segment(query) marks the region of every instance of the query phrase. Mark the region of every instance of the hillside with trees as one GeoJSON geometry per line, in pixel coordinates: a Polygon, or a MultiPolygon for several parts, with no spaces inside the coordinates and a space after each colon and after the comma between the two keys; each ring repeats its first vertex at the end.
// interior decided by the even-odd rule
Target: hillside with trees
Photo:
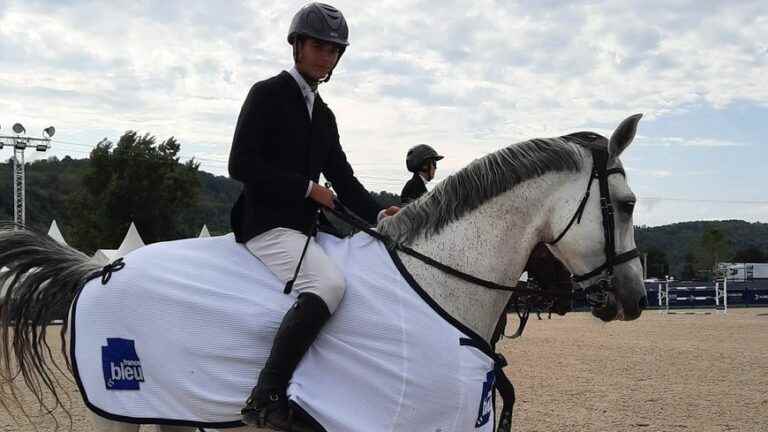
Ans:
{"type": "Polygon", "coordinates": [[[641,252],[647,253],[648,277],[661,277],[672,275],[679,279],[709,279],[712,268],[716,262],[768,262],[768,224],[759,222],[751,223],[739,220],[727,220],[725,221],[699,221],[678,223],[655,227],[637,227],[635,231],[636,243],[641,252]]]}
{"type": "MultiPolygon", "coordinates": [[[[51,220],[55,219],[69,244],[88,254],[99,248],[117,248],[130,223],[135,222],[146,243],[192,236],[197,233],[202,225],[192,226],[204,215],[210,212],[210,203],[200,197],[200,185],[212,183],[198,171],[199,165],[193,160],[181,162],[178,155],[181,144],[172,137],[160,142],[153,136],[127,131],[116,144],[103,139],[91,153],[88,160],[74,160],[67,157],[61,160],[53,158],[32,163],[27,165],[27,225],[40,230],[47,230],[51,220]]],[[[0,217],[12,220],[12,165],[3,164],[0,169],[0,217]]],[[[217,196],[222,193],[214,188],[210,195],[217,196]]]]}
{"type": "MultiPolygon", "coordinates": [[[[54,218],[69,245],[89,254],[100,248],[117,248],[130,223],[135,223],[144,241],[148,243],[197,236],[205,224],[213,236],[230,232],[230,210],[241,190],[241,184],[227,177],[215,175],[202,171],[194,160],[183,162],[178,156],[181,144],[172,137],[160,142],[152,136],[128,131],[115,144],[106,140],[101,141],[92,152],[89,159],[53,158],[28,163],[26,167],[26,225],[45,233],[54,218]]],[[[13,175],[12,163],[0,163],[0,220],[13,220],[13,175]]],[[[386,192],[372,194],[383,206],[399,204],[399,196],[386,192]]]]}

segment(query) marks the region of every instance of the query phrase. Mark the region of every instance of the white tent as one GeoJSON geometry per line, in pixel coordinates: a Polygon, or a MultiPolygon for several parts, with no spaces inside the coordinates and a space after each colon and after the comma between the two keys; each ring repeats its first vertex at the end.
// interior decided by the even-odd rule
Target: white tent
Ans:
{"type": "Polygon", "coordinates": [[[64,239],[63,236],[60,231],[55,220],[55,218],[52,222],[48,232],[48,235],[60,244],[67,245],[67,243],[64,239]]]}
{"type": "Polygon", "coordinates": [[[96,263],[100,265],[105,265],[115,260],[117,257],[118,249],[100,249],[92,256],[91,260],[96,263]]]}
{"type": "Polygon", "coordinates": [[[130,252],[139,248],[146,246],[139,234],[133,222],[131,222],[130,226],[118,250],[116,259],[117,258],[124,256],[130,252]]]}
{"type": "Polygon", "coordinates": [[[199,238],[210,237],[210,234],[208,229],[206,225],[204,224],[199,235],[199,238]]]}
{"type": "Polygon", "coordinates": [[[132,221],[123,240],[118,249],[100,249],[93,255],[92,260],[97,263],[105,265],[125,255],[134,250],[144,246],[146,246],[132,221]]]}

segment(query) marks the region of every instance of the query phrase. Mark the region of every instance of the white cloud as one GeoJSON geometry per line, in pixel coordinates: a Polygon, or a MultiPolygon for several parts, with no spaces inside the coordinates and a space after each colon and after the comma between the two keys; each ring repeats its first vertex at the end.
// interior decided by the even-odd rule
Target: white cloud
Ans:
{"type": "Polygon", "coordinates": [[[673,137],[648,137],[640,136],[636,138],[636,145],[647,146],[656,146],[669,147],[673,146],[690,147],[743,147],[748,144],[711,138],[697,137],[693,138],[673,137]]]}
{"type": "MultiPolygon", "coordinates": [[[[430,143],[447,156],[438,173],[442,177],[481,155],[517,141],[587,129],[609,135],[621,119],[636,112],[646,113],[643,122],[684,114],[696,106],[723,108],[736,102],[768,106],[768,5],[763,1],[726,2],[682,0],[563,2],[557,1],[477,2],[402,0],[364,1],[335,1],[350,21],[351,45],[332,81],[320,90],[339,118],[342,140],[361,176],[367,176],[373,189],[400,190],[396,185],[406,176],[402,155],[414,143],[430,143]]],[[[141,2],[98,3],[23,0],[0,3],[0,124],[21,120],[37,129],[54,122],[62,139],[93,145],[106,134],[114,139],[127,128],[181,139],[185,153],[213,160],[226,159],[237,113],[250,85],[291,65],[290,49],[284,38],[292,15],[305,1],[141,2]]],[[[637,137],[640,146],[686,146],[715,148],[749,145],[737,139],[721,139],[691,133],[692,139],[667,134],[666,138],[637,137]]],[[[663,169],[636,172],[651,177],[675,177],[674,171],[663,169]]],[[[225,175],[224,165],[203,162],[203,168],[225,175]]]]}

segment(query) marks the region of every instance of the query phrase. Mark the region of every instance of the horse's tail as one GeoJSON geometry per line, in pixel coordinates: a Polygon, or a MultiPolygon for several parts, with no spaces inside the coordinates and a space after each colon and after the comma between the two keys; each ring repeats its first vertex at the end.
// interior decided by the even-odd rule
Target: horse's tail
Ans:
{"type": "Polygon", "coordinates": [[[47,406],[49,412],[61,404],[55,388],[60,386],[56,376],[56,371],[62,372],[46,340],[46,327],[55,319],[63,319],[61,334],[62,350],[67,367],[71,369],[64,338],[68,323],[68,310],[75,296],[89,276],[95,274],[100,270],[100,266],[91,262],[88,256],[68,246],[60,244],[47,235],[29,230],[19,226],[4,224],[0,227],[0,378],[10,385],[20,375],[41,405],[46,406],[43,400],[44,389],[48,389],[55,399],[54,407],[47,406]]]}

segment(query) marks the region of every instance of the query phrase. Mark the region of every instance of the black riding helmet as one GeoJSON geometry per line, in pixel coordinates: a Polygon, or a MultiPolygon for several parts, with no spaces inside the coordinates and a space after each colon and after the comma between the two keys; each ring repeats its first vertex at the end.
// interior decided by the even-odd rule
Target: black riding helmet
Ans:
{"type": "MultiPolygon", "coordinates": [[[[293,54],[296,61],[298,53],[298,46],[296,43],[298,37],[310,37],[319,40],[332,43],[339,46],[339,57],[336,64],[337,64],[349,44],[348,40],[349,32],[346,21],[341,11],[332,6],[322,3],[314,2],[306,5],[296,13],[292,20],[289,30],[287,38],[288,43],[294,46],[293,54]]],[[[335,67],[335,64],[328,75],[322,82],[327,82],[330,78],[335,67]]]]}
{"type": "Polygon", "coordinates": [[[444,158],[444,156],[438,154],[431,146],[424,144],[420,144],[409,149],[406,158],[406,164],[408,171],[415,173],[421,171],[424,164],[425,163],[431,160],[438,161],[444,158]]]}

